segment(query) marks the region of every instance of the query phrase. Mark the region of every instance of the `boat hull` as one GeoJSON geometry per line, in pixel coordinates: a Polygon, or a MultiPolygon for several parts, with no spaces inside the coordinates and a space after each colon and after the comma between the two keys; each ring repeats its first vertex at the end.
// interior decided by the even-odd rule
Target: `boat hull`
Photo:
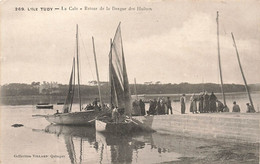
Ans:
{"type": "Polygon", "coordinates": [[[53,109],[53,105],[36,105],[36,108],[39,109],[53,109]]]}
{"type": "Polygon", "coordinates": [[[87,111],[80,112],[64,113],[51,115],[47,115],[45,116],[46,120],[53,124],[66,125],[94,125],[94,121],[96,117],[103,113],[103,112],[91,110],[87,111]]]}
{"type": "Polygon", "coordinates": [[[96,130],[97,132],[106,133],[121,134],[121,135],[125,134],[129,134],[129,133],[133,132],[136,126],[134,123],[130,122],[123,122],[117,123],[111,122],[107,122],[99,120],[95,120],[95,124],[96,130]]]}

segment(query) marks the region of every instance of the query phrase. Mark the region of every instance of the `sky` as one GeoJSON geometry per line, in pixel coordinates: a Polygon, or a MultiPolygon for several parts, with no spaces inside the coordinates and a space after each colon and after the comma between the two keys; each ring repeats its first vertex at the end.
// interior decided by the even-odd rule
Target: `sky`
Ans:
{"type": "Polygon", "coordinates": [[[108,58],[110,39],[114,37],[117,26],[121,21],[121,30],[128,77],[130,83],[134,83],[134,77],[137,83],[161,81],[163,83],[179,83],[183,82],[194,83],[220,83],[218,63],[216,11],[219,11],[220,50],[223,78],[224,83],[230,83],[243,84],[243,80],[241,75],[231,34],[234,34],[244,73],[249,84],[260,83],[260,77],[257,72],[260,68],[260,1],[248,0],[226,1],[214,0],[210,1],[202,0],[148,1],[94,1],[90,0],[78,1],[57,0],[53,1],[1,1],[1,84],[14,83],[30,83],[34,81],[49,82],[53,81],[64,84],[68,83],[74,55],[75,57],[76,41],[75,36],[77,23],[79,27],[79,47],[81,83],[86,84],[92,80],[96,80],[96,76],[93,53],[92,36],[95,40],[95,48],[97,57],[98,69],[101,81],[108,81],[108,58]],[[61,10],[40,11],[40,7],[58,8],[61,10]],[[140,11],[128,11],[129,7],[135,8],[140,7],[148,9],[140,11]],[[23,7],[26,11],[15,11],[16,7],[23,7]],[[112,10],[114,8],[127,8],[123,11],[112,10]],[[97,10],[84,10],[86,7],[97,8],[97,10]],[[37,8],[38,11],[28,11],[28,8],[37,8]],[[69,7],[74,8],[79,10],[69,10],[69,7]],[[68,9],[62,11],[61,7],[68,9]],[[105,10],[100,10],[101,6],[105,10]],[[107,6],[111,10],[106,10],[107,6]]]}

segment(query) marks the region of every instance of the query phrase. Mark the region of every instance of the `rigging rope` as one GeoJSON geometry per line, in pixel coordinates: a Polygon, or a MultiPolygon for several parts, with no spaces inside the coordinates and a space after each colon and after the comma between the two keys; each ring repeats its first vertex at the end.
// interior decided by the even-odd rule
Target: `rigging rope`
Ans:
{"type": "MultiPolygon", "coordinates": [[[[86,49],[85,44],[82,38],[82,37],[80,37],[82,44],[83,44],[83,48],[86,53],[86,55],[88,63],[90,70],[92,78],[92,79],[96,79],[94,77],[93,72],[90,66],[91,65],[90,62],[89,57],[88,57],[86,49]]],[[[80,36],[82,36],[80,32],[79,30],[79,32],[80,36]]]]}

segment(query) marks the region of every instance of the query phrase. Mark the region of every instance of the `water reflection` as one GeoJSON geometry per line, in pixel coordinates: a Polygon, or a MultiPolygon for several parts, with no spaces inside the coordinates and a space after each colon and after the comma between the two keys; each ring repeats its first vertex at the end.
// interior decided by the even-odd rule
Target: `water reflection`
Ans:
{"type": "Polygon", "coordinates": [[[83,162],[82,161],[82,157],[83,153],[82,149],[83,142],[87,142],[86,141],[90,144],[95,144],[95,128],[91,127],[71,126],[64,126],[51,124],[46,127],[45,130],[46,133],[51,133],[57,135],[57,137],[63,136],[68,154],[69,157],[71,161],[71,163],[78,163],[77,160],[78,162],[76,155],[77,155],[75,150],[76,148],[75,143],[74,145],[74,140],[79,140],[80,142],[79,163],[83,162]]]}
{"type": "Polygon", "coordinates": [[[96,131],[94,127],[82,127],[70,126],[50,125],[45,128],[45,132],[54,134],[58,137],[63,137],[66,147],[68,155],[70,159],[71,163],[110,163],[139,163],[151,161],[149,163],[178,160],[179,154],[172,152],[170,153],[168,149],[161,147],[156,146],[153,140],[153,134],[144,134],[142,133],[124,136],[120,136],[100,133],[96,131]],[[168,153],[169,154],[163,157],[160,155],[164,153],[168,153]]]}

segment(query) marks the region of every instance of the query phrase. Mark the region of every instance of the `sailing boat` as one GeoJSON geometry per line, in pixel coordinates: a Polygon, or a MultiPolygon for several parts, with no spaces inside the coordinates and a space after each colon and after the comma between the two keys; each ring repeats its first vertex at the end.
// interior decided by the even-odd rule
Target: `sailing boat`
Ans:
{"type": "Polygon", "coordinates": [[[81,97],[80,90],[79,64],[78,45],[78,26],[77,24],[76,37],[76,50],[77,66],[78,86],[78,90],[79,104],[80,112],[72,112],[72,106],[74,97],[75,85],[75,58],[73,58],[72,70],[71,73],[69,83],[69,91],[64,105],[62,111],[62,113],[58,113],[51,115],[44,115],[47,121],[51,123],[65,125],[83,125],[94,124],[95,116],[96,118],[99,114],[106,113],[105,111],[101,111],[93,110],[82,111],[81,97]]]}
{"type": "Polygon", "coordinates": [[[124,134],[128,133],[134,129],[134,128],[137,124],[132,121],[132,119],[126,119],[126,117],[130,118],[131,118],[131,112],[130,97],[131,99],[129,84],[127,74],[123,48],[121,33],[120,23],[119,23],[112,43],[111,44],[109,56],[109,76],[111,100],[110,101],[110,107],[116,106],[119,109],[124,109],[124,115],[127,116],[122,120],[119,119],[119,122],[112,122],[108,119],[100,118],[95,121],[96,131],[103,132],[110,132],[124,134]]]}

